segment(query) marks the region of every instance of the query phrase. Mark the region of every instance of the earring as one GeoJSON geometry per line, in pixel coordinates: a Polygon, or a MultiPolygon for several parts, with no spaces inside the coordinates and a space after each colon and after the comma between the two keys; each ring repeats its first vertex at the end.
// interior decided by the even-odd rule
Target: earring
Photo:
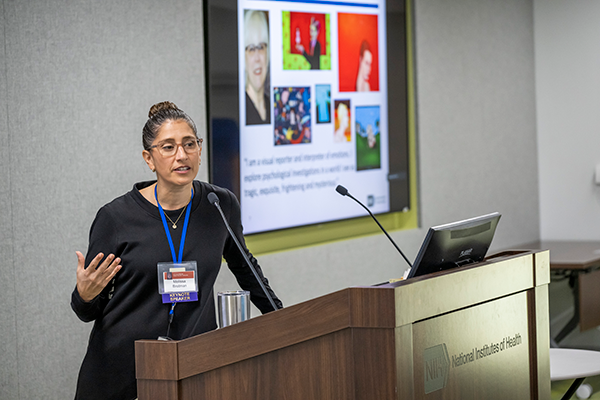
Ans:
{"type": "Polygon", "coordinates": [[[154,174],[155,170],[154,168],[153,168],[151,168],[151,172],[153,172],[154,174]]]}

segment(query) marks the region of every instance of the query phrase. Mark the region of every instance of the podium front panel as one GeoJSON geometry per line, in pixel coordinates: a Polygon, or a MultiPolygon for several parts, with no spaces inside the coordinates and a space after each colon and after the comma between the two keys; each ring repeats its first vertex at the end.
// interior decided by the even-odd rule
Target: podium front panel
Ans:
{"type": "Polygon", "coordinates": [[[381,382],[393,382],[395,377],[394,338],[393,329],[350,328],[317,338],[188,378],[181,381],[179,399],[207,399],[216,400],[269,399],[304,400],[308,399],[331,400],[394,400],[396,395],[393,385],[382,385],[381,382]]]}
{"type": "Polygon", "coordinates": [[[522,362],[529,359],[528,326],[528,304],[526,291],[416,323],[413,328],[414,398],[431,400],[440,399],[484,399],[488,400],[501,399],[526,399],[530,397],[530,377],[529,362],[522,362]]]}

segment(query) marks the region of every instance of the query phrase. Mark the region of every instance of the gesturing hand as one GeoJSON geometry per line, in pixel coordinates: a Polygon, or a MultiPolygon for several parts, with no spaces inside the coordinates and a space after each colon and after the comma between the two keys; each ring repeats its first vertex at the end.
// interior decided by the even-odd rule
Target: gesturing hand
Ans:
{"type": "Polygon", "coordinates": [[[76,251],[78,260],[77,271],[77,289],[81,298],[86,302],[90,301],[100,294],[105,287],[122,267],[120,258],[116,258],[113,254],[108,255],[98,267],[98,265],[104,257],[104,253],[99,253],[90,263],[85,269],[85,258],[81,252],[76,251]]]}

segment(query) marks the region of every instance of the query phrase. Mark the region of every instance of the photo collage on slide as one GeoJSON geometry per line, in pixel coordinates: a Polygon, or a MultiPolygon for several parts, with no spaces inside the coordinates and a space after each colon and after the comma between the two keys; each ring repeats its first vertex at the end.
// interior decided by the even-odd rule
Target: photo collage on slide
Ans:
{"type": "Polygon", "coordinates": [[[380,169],[382,165],[382,151],[380,131],[380,124],[382,97],[370,95],[380,91],[379,23],[377,14],[338,12],[313,12],[288,10],[278,11],[243,8],[243,32],[245,112],[240,121],[244,126],[267,125],[272,129],[274,147],[301,144],[312,146],[323,143],[335,145],[352,145],[356,171],[380,169]]]}

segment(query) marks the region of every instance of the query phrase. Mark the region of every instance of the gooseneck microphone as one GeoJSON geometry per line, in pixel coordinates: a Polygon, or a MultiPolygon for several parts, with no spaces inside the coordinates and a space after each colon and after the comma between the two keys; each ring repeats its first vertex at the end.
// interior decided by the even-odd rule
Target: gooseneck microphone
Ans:
{"type": "Polygon", "coordinates": [[[350,194],[346,188],[341,185],[336,186],[336,190],[340,195],[344,196],[348,196],[360,205],[367,211],[387,237],[402,256],[410,267],[412,268],[412,264],[397,245],[387,232],[379,222],[370,210],[362,203],[350,194]]]}
{"type": "Polygon", "coordinates": [[[274,310],[279,310],[272,297],[264,285],[264,284],[240,243],[229,225],[225,216],[220,206],[218,196],[214,192],[210,192],[207,197],[210,203],[214,205],[218,210],[225,225],[230,235],[234,241],[247,264],[251,270],[274,310]]]}

